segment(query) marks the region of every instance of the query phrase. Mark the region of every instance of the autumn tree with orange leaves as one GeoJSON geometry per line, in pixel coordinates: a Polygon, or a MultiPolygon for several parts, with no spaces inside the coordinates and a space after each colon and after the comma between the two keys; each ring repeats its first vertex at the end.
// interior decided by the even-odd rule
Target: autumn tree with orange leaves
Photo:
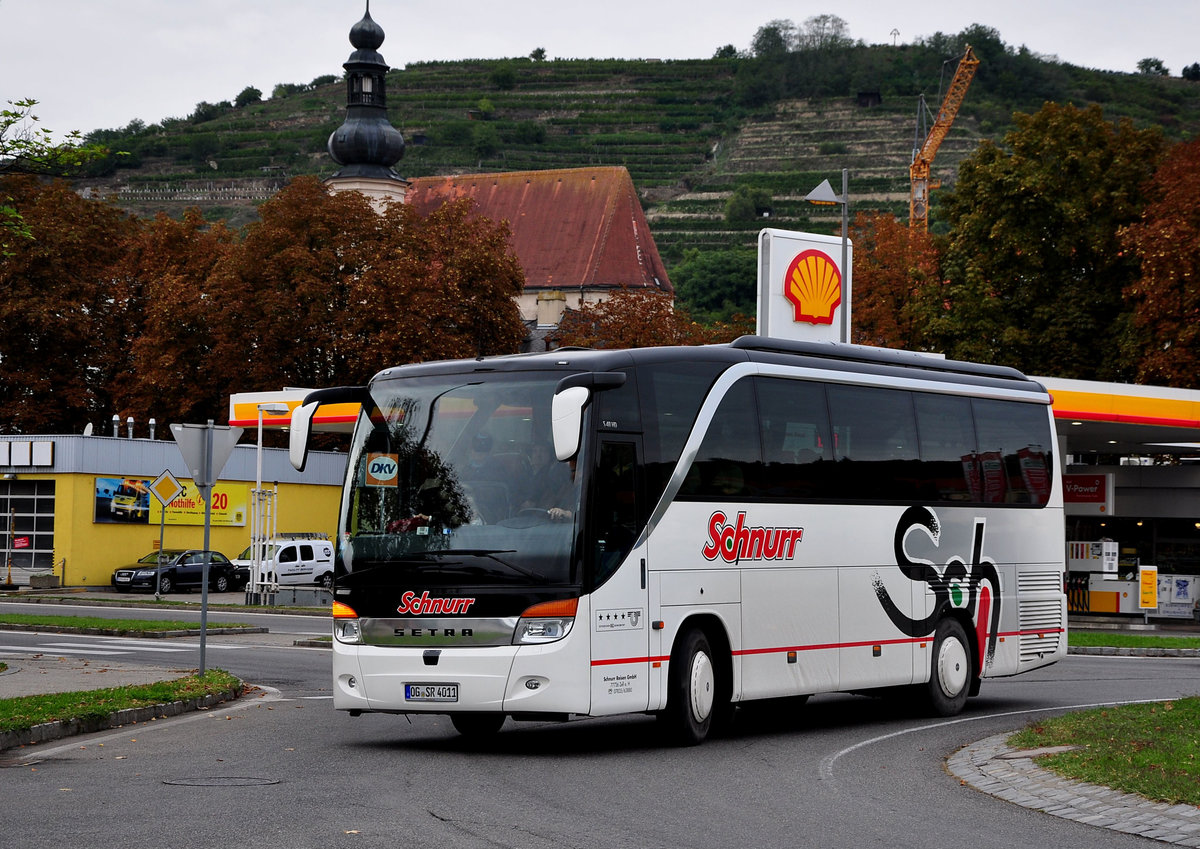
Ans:
{"type": "Polygon", "coordinates": [[[652,290],[622,288],[600,302],[586,304],[576,310],[567,310],[551,340],[557,345],[596,348],[624,348],[675,345],[696,345],[730,341],[738,336],[754,332],[753,320],[737,314],[729,321],[706,326],[693,321],[685,310],[673,307],[671,295],[652,290]]]}
{"type": "Polygon", "coordinates": [[[1188,388],[1200,387],[1200,138],[1172,147],[1148,186],[1150,199],[1140,219],[1122,232],[1123,244],[1140,259],[1140,277],[1124,292],[1133,309],[1133,321],[1142,353],[1137,372],[1139,381],[1188,388]]]}
{"type": "Polygon", "coordinates": [[[7,432],[79,432],[88,422],[104,424],[114,415],[167,422],[222,420],[232,392],[362,383],[383,368],[413,361],[517,352],[525,333],[515,299],[524,285],[523,271],[508,245],[508,226],[475,215],[469,200],[450,203],[424,218],[406,205],[394,204],[379,215],[358,192],[331,193],[315,178],[298,178],[260,208],[261,220],[238,233],[205,222],[195,210],[176,221],[163,216],[149,222],[128,217],[109,202],[82,198],[66,184],[8,177],[0,187],[16,203],[34,238],[17,242],[11,255],[0,257],[0,283],[7,295],[0,305],[0,428],[7,432]]]}
{"type": "Polygon", "coordinates": [[[128,237],[134,232],[137,223],[112,205],[83,199],[64,181],[45,183],[32,176],[12,176],[0,179],[0,194],[7,198],[28,229],[30,237],[14,241],[0,259],[0,389],[0,432],[78,432],[86,423],[111,417],[113,406],[110,393],[113,377],[128,368],[128,335],[122,320],[129,293],[118,271],[128,237]]]}
{"type": "Polygon", "coordinates": [[[853,341],[860,344],[914,350],[926,350],[924,309],[937,302],[939,260],[932,236],[923,229],[909,227],[890,214],[873,214],[859,213],[850,229],[854,244],[853,293],[853,341]]]}

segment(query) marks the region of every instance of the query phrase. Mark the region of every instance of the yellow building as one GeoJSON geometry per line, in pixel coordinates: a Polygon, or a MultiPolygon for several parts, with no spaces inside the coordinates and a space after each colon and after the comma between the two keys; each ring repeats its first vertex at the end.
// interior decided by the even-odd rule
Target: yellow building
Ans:
{"type": "MultiPolygon", "coordinates": [[[[76,435],[0,436],[0,553],[0,582],[27,585],[31,575],[54,573],[64,586],[108,586],[113,570],[158,549],[161,526],[164,548],[203,548],[205,508],[175,441],[76,435]],[[183,487],[165,510],[148,486],[166,471],[183,487]]],[[[334,533],[346,460],[343,454],[322,451],[312,455],[303,476],[292,468],[283,449],[262,450],[263,489],[277,491],[277,531],[334,533]]],[[[210,546],[233,559],[250,544],[250,505],[257,474],[256,444],[235,446],[213,490],[210,546]]]]}

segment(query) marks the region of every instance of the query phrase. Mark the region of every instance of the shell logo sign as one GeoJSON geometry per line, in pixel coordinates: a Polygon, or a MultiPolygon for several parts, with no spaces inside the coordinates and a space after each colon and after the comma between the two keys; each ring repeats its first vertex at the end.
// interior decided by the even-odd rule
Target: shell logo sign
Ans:
{"type": "Polygon", "coordinates": [[[834,261],[824,252],[816,250],[806,250],[792,260],[785,275],[785,296],[795,308],[794,321],[815,324],[832,324],[835,308],[841,304],[841,273],[834,261]]]}
{"type": "Polygon", "coordinates": [[[853,255],[853,243],[836,236],[764,228],[759,235],[759,259],[757,329],[759,335],[773,338],[823,342],[849,342],[850,331],[853,255]]]}

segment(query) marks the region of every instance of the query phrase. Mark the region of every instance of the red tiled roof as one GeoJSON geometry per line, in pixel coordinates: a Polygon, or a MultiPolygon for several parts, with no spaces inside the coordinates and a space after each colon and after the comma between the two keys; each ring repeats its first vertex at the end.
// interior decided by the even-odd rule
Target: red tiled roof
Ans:
{"type": "Polygon", "coordinates": [[[623,166],[413,178],[405,200],[425,214],[445,201],[465,196],[475,199],[480,214],[495,220],[507,220],[513,233],[512,246],[526,273],[526,290],[626,287],[635,288],[650,287],[674,293],[651,233],[629,174],[623,166]]]}

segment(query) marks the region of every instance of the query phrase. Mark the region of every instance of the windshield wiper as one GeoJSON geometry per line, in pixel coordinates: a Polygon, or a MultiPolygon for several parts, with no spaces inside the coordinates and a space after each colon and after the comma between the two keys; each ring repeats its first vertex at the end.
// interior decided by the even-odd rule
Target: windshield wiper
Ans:
{"type": "Polygon", "coordinates": [[[527,577],[542,581],[546,581],[546,576],[500,557],[497,555],[515,553],[515,549],[503,550],[479,549],[446,549],[444,550],[430,550],[421,553],[428,556],[475,556],[488,558],[517,573],[527,577]]]}

